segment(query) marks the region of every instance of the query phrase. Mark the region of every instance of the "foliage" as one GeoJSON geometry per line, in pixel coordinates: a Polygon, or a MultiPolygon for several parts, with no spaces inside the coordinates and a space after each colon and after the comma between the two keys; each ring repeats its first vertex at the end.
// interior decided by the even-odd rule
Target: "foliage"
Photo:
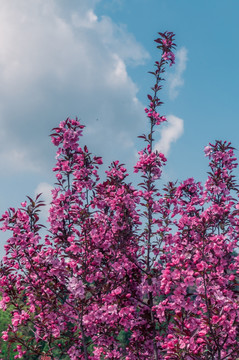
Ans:
{"type": "Polygon", "coordinates": [[[0,304],[3,310],[11,308],[11,322],[1,337],[9,343],[17,343],[17,358],[46,355],[51,359],[89,359],[96,360],[111,359],[198,360],[221,359],[234,360],[239,353],[238,330],[238,287],[239,257],[237,253],[239,221],[238,189],[233,172],[237,165],[231,144],[219,141],[206,147],[205,152],[210,162],[210,171],[205,187],[191,178],[178,185],[171,182],[160,191],[157,186],[166,158],[154,148],[154,129],[167,119],[156,111],[162,103],[158,97],[166,64],[174,64],[174,36],[171,32],[160,33],[156,43],[162,54],[160,61],[155,61],[155,71],[151,72],[155,80],[149,100],[149,106],[145,109],[150,125],[149,134],[140,136],[147,145],[140,152],[134,171],[140,173],[142,181],[135,189],[127,180],[127,172],[123,165],[114,160],[106,174],[106,179],[101,182],[97,171],[103,160],[91,154],[86,146],[80,147],[79,142],[84,126],[77,120],[67,119],[54,129],[51,135],[52,141],[57,148],[57,163],[53,170],[56,174],[57,182],[52,194],[52,204],[49,214],[49,230],[43,241],[40,237],[39,211],[43,204],[39,196],[34,200],[30,198],[18,209],[10,208],[2,217],[2,229],[13,232],[6,245],[6,254],[0,268],[1,273],[0,286],[2,297],[0,304]]]}
{"type": "MultiPolygon", "coordinates": [[[[11,314],[9,310],[4,311],[0,311],[0,331],[1,333],[7,329],[7,327],[11,320],[11,314]]],[[[1,355],[5,358],[8,356],[13,359],[15,354],[14,355],[13,349],[11,349],[6,345],[8,345],[1,337],[0,342],[1,355]]]]}

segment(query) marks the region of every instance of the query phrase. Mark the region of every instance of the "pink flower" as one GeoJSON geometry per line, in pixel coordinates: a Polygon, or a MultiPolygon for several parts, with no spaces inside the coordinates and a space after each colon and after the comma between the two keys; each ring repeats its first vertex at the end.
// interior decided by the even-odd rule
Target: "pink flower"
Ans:
{"type": "Polygon", "coordinates": [[[84,296],[85,291],[84,290],[84,286],[82,280],[78,280],[78,279],[74,277],[69,280],[67,288],[73,295],[82,299],[84,296]]]}
{"type": "Polygon", "coordinates": [[[2,339],[5,341],[9,340],[8,339],[8,332],[7,331],[3,331],[2,334],[2,339]]]}
{"type": "Polygon", "coordinates": [[[203,261],[197,264],[196,265],[196,266],[198,270],[199,271],[203,271],[205,268],[205,264],[203,261]]]}

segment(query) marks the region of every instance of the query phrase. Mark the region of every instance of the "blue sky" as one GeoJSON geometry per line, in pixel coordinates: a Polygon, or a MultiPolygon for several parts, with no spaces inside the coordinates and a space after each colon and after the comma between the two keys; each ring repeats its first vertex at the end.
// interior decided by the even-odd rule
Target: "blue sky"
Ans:
{"type": "Polygon", "coordinates": [[[239,150],[238,97],[239,72],[238,68],[239,0],[215,0],[207,1],[171,0],[1,0],[0,9],[0,155],[1,176],[0,207],[1,214],[10,206],[18,206],[26,195],[33,196],[37,192],[44,192],[45,200],[49,201],[49,193],[54,181],[51,170],[54,164],[55,151],[48,136],[51,129],[67,117],[79,116],[87,127],[82,142],[88,144],[91,151],[104,157],[105,166],[115,159],[126,162],[130,172],[141,144],[136,137],[147,130],[147,122],[143,110],[147,103],[147,95],[153,80],[148,73],[159,55],[153,41],[157,36],[158,31],[173,31],[176,35],[177,51],[176,64],[166,75],[167,80],[161,96],[165,104],[161,109],[161,114],[167,114],[169,122],[156,135],[157,145],[167,152],[168,161],[163,180],[182,180],[188,177],[204,180],[208,165],[203,152],[204,146],[216,139],[230,140],[239,150]]]}

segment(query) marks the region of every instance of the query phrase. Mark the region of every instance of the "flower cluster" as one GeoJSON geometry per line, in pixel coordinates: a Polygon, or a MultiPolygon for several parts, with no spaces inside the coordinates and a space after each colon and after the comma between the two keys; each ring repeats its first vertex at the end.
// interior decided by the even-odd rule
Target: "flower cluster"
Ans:
{"type": "Polygon", "coordinates": [[[153,123],[155,123],[155,125],[160,125],[162,122],[167,121],[166,117],[164,116],[160,116],[159,113],[157,113],[154,109],[154,105],[152,101],[150,104],[150,108],[145,108],[145,112],[150,119],[152,119],[153,123]]]}
{"type": "Polygon", "coordinates": [[[162,170],[162,166],[166,163],[166,159],[164,155],[161,153],[156,152],[158,151],[152,152],[151,149],[150,145],[148,145],[147,148],[143,149],[143,150],[138,152],[139,156],[139,159],[134,168],[134,172],[137,173],[140,171],[145,175],[150,174],[152,178],[152,180],[156,180],[160,178],[161,176],[162,170]]]}
{"type": "Polygon", "coordinates": [[[175,56],[171,49],[173,49],[175,45],[173,42],[174,40],[174,34],[171,32],[167,32],[163,33],[159,33],[160,37],[154,41],[159,44],[158,47],[158,48],[163,50],[163,52],[162,59],[167,62],[169,61],[171,67],[175,62],[175,56]]]}
{"type": "Polygon", "coordinates": [[[147,114],[147,116],[150,120],[152,126],[156,125],[160,125],[162,122],[166,121],[166,117],[161,115],[155,110],[164,103],[159,99],[158,94],[162,87],[161,82],[165,79],[161,76],[165,71],[165,66],[169,63],[170,67],[174,64],[175,60],[175,56],[173,52],[176,46],[174,42],[174,34],[171,32],[166,32],[158,34],[161,36],[154,41],[158,44],[157,48],[162,51],[161,61],[155,61],[155,65],[156,69],[154,72],[150,72],[155,78],[155,83],[152,88],[153,92],[153,95],[148,94],[148,98],[150,102],[149,106],[144,109],[147,114]]]}

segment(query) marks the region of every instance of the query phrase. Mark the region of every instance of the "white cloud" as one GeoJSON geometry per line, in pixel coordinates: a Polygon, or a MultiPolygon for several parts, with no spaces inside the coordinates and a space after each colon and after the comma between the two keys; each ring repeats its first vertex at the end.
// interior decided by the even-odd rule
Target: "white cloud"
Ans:
{"type": "Polygon", "coordinates": [[[184,124],[183,119],[180,118],[173,115],[168,115],[167,118],[168,122],[163,125],[161,132],[160,130],[161,136],[161,137],[159,141],[155,144],[155,150],[157,150],[161,152],[167,156],[169,153],[172,143],[182,136],[184,129],[184,124]]]}
{"type": "Polygon", "coordinates": [[[91,9],[89,10],[88,10],[83,18],[76,13],[73,13],[72,16],[72,24],[76,27],[80,28],[80,27],[89,29],[94,27],[97,23],[98,18],[91,9]]]}
{"type": "Polygon", "coordinates": [[[0,165],[1,169],[4,169],[4,172],[10,174],[20,172],[28,172],[39,173],[40,169],[39,168],[39,164],[31,158],[31,156],[27,150],[22,146],[18,138],[16,133],[11,135],[5,130],[1,126],[0,131],[0,165]]]}
{"type": "Polygon", "coordinates": [[[97,17],[94,8],[97,1],[79,0],[75,8],[66,0],[1,0],[0,28],[0,128],[5,135],[0,144],[0,159],[6,159],[1,163],[3,171],[33,171],[44,168],[44,163],[49,162],[49,154],[52,150],[48,136],[51,129],[67,117],[79,116],[88,129],[82,141],[87,143],[92,150],[106,157],[106,162],[121,157],[128,158],[129,150],[133,154],[134,146],[133,141],[139,133],[145,119],[142,105],[137,99],[137,87],[127,73],[127,64],[142,64],[149,55],[128,31],[124,26],[115,24],[109,17],[97,17]],[[127,146],[121,146],[122,133],[128,131],[127,146]],[[18,166],[19,156],[23,166],[18,166]]]}
{"type": "Polygon", "coordinates": [[[187,55],[188,51],[185,47],[183,47],[177,51],[176,52],[176,57],[175,72],[170,74],[168,78],[169,86],[169,95],[171,99],[175,99],[178,96],[179,92],[179,88],[183,86],[184,84],[183,74],[186,68],[187,61],[188,59],[187,55]]]}
{"type": "Polygon", "coordinates": [[[5,150],[1,151],[0,160],[0,167],[11,173],[14,172],[39,172],[39,168],[37,166],[26,151],[26,150],[19,148],[10,148],[12,147],[6,148],[5,146],[5,150]]]}

